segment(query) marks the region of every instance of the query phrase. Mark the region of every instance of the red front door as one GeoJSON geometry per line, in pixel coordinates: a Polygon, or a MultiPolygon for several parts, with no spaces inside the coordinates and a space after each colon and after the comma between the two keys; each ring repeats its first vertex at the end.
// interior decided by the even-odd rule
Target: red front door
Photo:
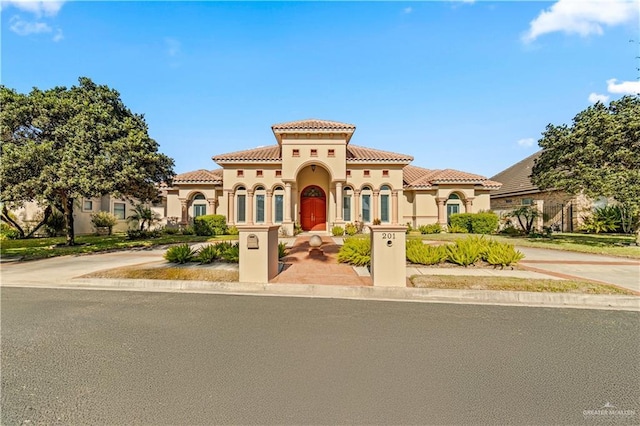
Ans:
{"type": "Polygon", "coordinates": [[[307,187],[302,193],[300,213],[301,215],[301,225],[302,229],[307,231],[326,230],[326,200],[323,190],[316,186],[307,187]]]}

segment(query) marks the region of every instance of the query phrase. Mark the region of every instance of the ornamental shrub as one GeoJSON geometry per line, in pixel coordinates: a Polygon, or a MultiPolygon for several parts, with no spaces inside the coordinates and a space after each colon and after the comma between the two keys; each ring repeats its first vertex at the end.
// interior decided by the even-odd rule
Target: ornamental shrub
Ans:
{"type": "Polygon", "coordinates": [[[487,246],[486,240],[481,242],[480,239],[468,238],[455,240],[455,244],[446,246],[448,256],[447,260],[451,262],[462,266],[466,266],[474,264],[482,258],[482,254],[486,252],[487,246]]]}
{"type": "Polygon", "coordinates": [[[435,234],[440,233],[442,230],[440,224],[435,224],[422,225],[418,227],[418,228],[422,235],[423,234],[435,234]]]}
{"type": "Polygon", "coordinates": [[[340,226],[334,226],[333,228],[332,226],[332,231],[331,231],[333,236],[343,236],[345,232],[344,228],[343,228],[340,226]]]}
{"type": "Polygon", "coordinates": [[[471,232],[477,234],[489,234],[494,233],[498,229],[499,219],[498,215],[492,212],[481,212],[479,213],[471,214],[471,232]]]}
{"type": "Polygon", "coordinates": [[[221,251],[221,259],[227,262],[234,263],[239,263],[239,253],[240,251],[238,242],[234,244],[226,242],[220,242],[215,245],[220,247],[221,251]]]}
{"type": "Polygon", "coordinates": [[[196,235],[203,236],[207,236],[222,235],[226,234],[228,230],[226,222],[226,217],[223,215],[205,215],[194,218],[194,230],[196,235]]]}
{"type": "Polygon", "coordinates": [[[213,244],[209,244],[200,248],[197,253],[196,259],[202,264],[208,264],[213,262],[219,259],[221,255],[221,251],[220,248],[213,244]]]}
{"type": "Polygon", "coordinates": [[[472,213],[456,213],[449,216],[449,225],[452,227],[466,230],[463,232],[472,232],[472,213]]]}
{"type": "Polygon", "coordinates": [[[227,233],[229,235],[238,235],[239,233],[239,232],[238,228],[234,225],[230,227],[229,226],[227,233]]]}
{"type": "Polygon", "coordinates": [[[196,255],[196,251],[187,244],[182,244],[176,246],[170,247],[167,251],[164,256],[166,260],[172,263],[177,263],[182,264],[187,263],[192,261],[196,255]]]}
{"type": "Polygon", "coordinates": [[[408,261],[415,264],[432,265],[442,263],[447,259],[448,255],[446,248],[446,246],[432,246],[423,244],[421,240],[408,240],[406,247],[406,257],[408,261]]]}
{"type": "Polygon", "coordinates": [[[467,229],[458,225],[449,225],[448,228],[448,232],[451,233],[466,233],[468,232],[467,229]]]}
{"type": "Polygon", "coordinates": [[[345,233],[350,236],[351,236],[355,235],[358,231],[358,229],[356,225],[352,223],[347,223],[345,226],[345,233]]]}
{"type": "Polygon", "coordinates": [[[278,259],[282,259],[284,257],[288,254],[288,250],[286,246],[286,243],[282,242],[279,242],[278,245],[278,259]]]}
{"type": "Polygon", "coordinates": [[[354,237],[350,238],[346,238],[343,245],[338,252],[338,261],[342,263],[346,263],[358,266],[365,266],[370,264],[371,256],[371,246],[369,238],[361,238],[354,237]]]}
{"type": "Polygon", "coordinates": [[[485,260],[490,264],[496,266],[501,266],[501,268],[512,265],[524,258],[524,255],[519,251],[515,249],[513,245],[504,243],[497,243],[493,244],[490,244],[485,260]]]}
{"type": "Polygon", "coordinates": [[[91,214],[91,221],[92,225],[96,228],[108,228],[108,234],[111,235],[112,229],[117,223],[117,219],[115,215],[109,212],[105,211],[101,211],[91,214]]]}

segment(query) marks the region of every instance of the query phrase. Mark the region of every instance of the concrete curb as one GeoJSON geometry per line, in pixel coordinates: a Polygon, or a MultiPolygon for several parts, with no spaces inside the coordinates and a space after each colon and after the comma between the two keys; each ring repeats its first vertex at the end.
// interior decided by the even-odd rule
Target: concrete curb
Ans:
{"type": "Polygon", "coordinates": [[[301,284],[273,284],[226,282],[154,280],[138,279],[99,279],[77,278],[68,283],[45,285],[33,283],[23,283],[3,284],[2,287],[18,287],[141,291],[201,293],[239,295],[254,295],[292,297],[307,297],[433,303],[479,304],[540,307],[551,307],[640,311],[640,298],[631,296],[573,294],[569,293],[545,293],[478,290],[457,290],[385,287],[368,287],[301,284]]]}

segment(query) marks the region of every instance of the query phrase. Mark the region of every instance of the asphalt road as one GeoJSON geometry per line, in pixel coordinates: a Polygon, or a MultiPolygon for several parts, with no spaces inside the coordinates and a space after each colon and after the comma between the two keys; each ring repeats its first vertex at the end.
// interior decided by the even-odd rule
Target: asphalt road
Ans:
{"type": "Polygon", "coordinates": [[[320,424],[483,424],[640,423],[640,313],[623,311],[535,308],[189,294],[2,288],[1,293],[2,424],[320,424]]]}

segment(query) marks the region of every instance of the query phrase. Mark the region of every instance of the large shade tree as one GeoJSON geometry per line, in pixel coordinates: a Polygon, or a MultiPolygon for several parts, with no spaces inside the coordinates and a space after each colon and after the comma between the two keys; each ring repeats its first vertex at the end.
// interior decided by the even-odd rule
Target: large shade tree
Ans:
{"type": "Polygon", "coordinates": [[[76,200],[110,194],[134,198],[143,201],[157,197],[157,183],[170,181],[174,175],[172,159],[158,152],[158,143],[149,137],[147,125],[142,115],[131,112],[123,103],[118,92],[104,85],[97,85],[88,78],[81,77],[77,86],[55,88],[47,90],[34,89],[27,95],[0,85],[0,133],[2,138],[0,172],[2,183],[0,196],[3,206],[18,206],[27,201],[36,201],[44,205],[54,205],[64,213],[68,246],[74,244],[73,211],[76,200]]]}
{"type": "MultiPolygon", "coordinates": [[[[604,196],[614,198],[629,216],[637,218],[640,211],[640,96],[625,96],[607,106],[599,102],[576,115],[571,125],[548,125],[539,144],[543,151],[536,161],[532,171],[531,181],[541,189],[562,189],[572,194],[583,193],[591,197],[604,196]]],[[[636,242],[640,245],[640,222],[635,222],[636,242]]]]}

